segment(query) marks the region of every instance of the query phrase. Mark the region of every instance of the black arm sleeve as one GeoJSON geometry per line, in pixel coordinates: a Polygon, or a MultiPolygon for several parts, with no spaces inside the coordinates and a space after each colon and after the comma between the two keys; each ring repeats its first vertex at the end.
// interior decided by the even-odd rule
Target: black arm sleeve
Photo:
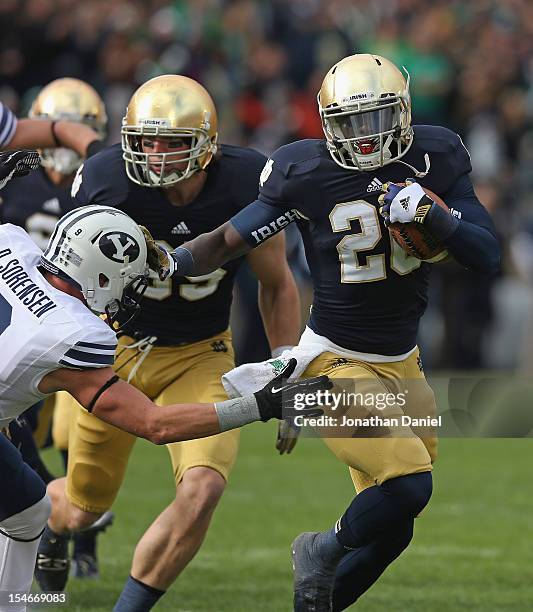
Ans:
{"type": "Polygon", "coordinates": [[[444,242],[450,254],[462,265],[469,269],[486,274],[495,274],[500,268],[500,247],[492,219],[475,194],[473,186],[468,175],[462,175],[454,185],[443,197],[453,215],[460,220],[456,229],[444,242]]]}

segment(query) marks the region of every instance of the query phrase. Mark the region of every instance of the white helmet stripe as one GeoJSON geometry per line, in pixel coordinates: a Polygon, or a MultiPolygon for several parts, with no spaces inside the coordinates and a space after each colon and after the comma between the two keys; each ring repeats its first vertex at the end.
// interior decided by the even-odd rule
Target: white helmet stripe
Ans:
{"type": "Polygon", "coordinates": [[[80,220],[84,218],[95,214],[99,214],[106,211],[110,211],[127,216],[124,212],[112,207],[104,207],[100,205],[90,205],[72,211],[61,218],[58,222],[47,247],[43,255],[49,262],[53,262],[57,257],[59,253],[61,244],[65,238],[66,234],[71,227],[80,220]]]}

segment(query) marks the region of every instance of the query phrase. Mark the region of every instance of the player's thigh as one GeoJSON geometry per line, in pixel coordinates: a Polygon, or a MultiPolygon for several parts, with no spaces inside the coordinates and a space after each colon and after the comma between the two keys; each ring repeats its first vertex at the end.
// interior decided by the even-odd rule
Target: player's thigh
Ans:
{"type": "MultiPolygon", "coordinates": [[[[422,362],[417,348],[414,353],[404,361],[405,375],[408,390],[407,397],[406,413],[413,418],[422,418],[433,417],[437,415],[437,406],[434,392],[428,383],[423,372],[422,362]]],[[[432,462],[436,461],[438,454],[438,444],[437,433],[434,428],[426,427],[421,427],[416,430],[423,442],[431,458],[432,462]]]]}
{"type": "Polygon", "coordinates": [[[52,423],[52,438],[55,448],[62,450],[68,449],[68,445],[70,428],[74,425],[78,412],[82,409],[80,405],[73,401],[72,397],[64,390],[53,395],[55,399],[52,423]]]}
{"type": "Polygon", "coordinates": [[[136,438],[130,434],[104,422],[85,410],[71,398],[75,405],[70,407],[78,412],[70,431],[68,468],[67,473],[67,496],[72,503],[83,510],[96,513],[103,513],[111,507],[121,486],[130,454],[136,438]]]}
{"type": "MultiPolygon", "coordinates": [[[[324,437],[324,442],[336,456],[353,470],[351,474],[357,489],[361,490],[373,484],[380,484],[388,479],[408,474],[422,472],[431,470],[431,458],[422,440],[407,427],[400,425],[396,427],[354,428],[349,426],[335,427],[331,430],[331,437],[324,437]]],[[[379,408],[378,401],[366,401],[367,398],[377,398],[386,393],[390,393],[390,389],[372,367],[357,361],[341,361],[332,359],[332,354],[325,353],[313,361],[304,373],[304,377],[327,373],[335,384],[334,390],[338,393],[344,391],[358,393],[360,398],[365,398],[364,404],[350,402],[339,412],[327,407],[325,415],[335,417],[340,423],[344,419],[359,419],[377,415],[382,419],[400,420],[404,409],[398,402],[379,408]]]]}
{"type": "MultiPolygon", "coordinates": [[[[174,403],[209,403],[226,400],[227,396],[220,381],[222,375],[233,367],[233,353],[215,353],[209,352],[203,357],[195,359],[189,368],[181,377],[166,388],[157,399],[158,405],[166,405],[174,403]]],[[[205,438],[175,443],[167,445],[171,458],[176,484],[180,482],[185,472],[190,468],[200,466],[209,467],[217,471],[227,480],[235,462],[238,450],[240,434],[239,430],[233,430],[205,438]]]]}

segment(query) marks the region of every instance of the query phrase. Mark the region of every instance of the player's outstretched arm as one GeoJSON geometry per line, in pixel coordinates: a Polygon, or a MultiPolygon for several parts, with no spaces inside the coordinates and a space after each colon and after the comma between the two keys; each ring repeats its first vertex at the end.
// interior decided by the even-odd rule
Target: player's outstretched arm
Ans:
{"type": "Polygon", "coordinates": [[[83,406],[101,419],[134,435],[145,438],[156,444],[163,444],[213,435],[257,421],[266,421],[272,418],[289,418],[294,415],[313,416],[322,412],[314,408],[295,411],[296,395],[311,393],[332,388],[332,384],[326,376],[317,377],[287,384],[285,379],[293,373],[297,361],[292,359],[280,374],[261,390],[251,395],[212,404],[176,404],[158,407],[142,393],[117,377],[111,368],[84,370],[59,369],[46,375],[38,386],[41,393],[50,393],[60,390],[66,390],[83,406]]]}
{"type": "Polygon", "coordinates": [[[170,252],[167,251],[155,243],[147,228],[141,226],[147,243],[148,261],[150,268],[158,273],[159,277],[163,280],[170,276],[176,275],[183,276],[198,276],[212,272],[228,261],[242,256],[253,248],[242,238],[230,222],[226,223],[212,231],[201,235],[170,252]]]}
{"type": "Polygon", "coordinates": [[[201,235],[170,252],[157,245],[153,240],[147,229],[143,228],[146,238],[148,253],[148,261],[151,269],[157,272],[162,280],[170,276],[197,276],[210,273],[229,261],[243,255],[280,232],[290,223],[298,219],[298,212],[294,210],[282,210],[266,204],[260,200],[256,200],[247,206],[224,224],[212,231],[201,235]]]}
{"type": "Polygon", "coordinates": [[[17,123],[16,131],[11,139],[5,147],[7,149],[41,148],[65,147],[74,150],[82,157],[86,157],[95,152],[90,149],[101,143],[101,137],[87,125],[66,121],[53,121],[37,119],[20,119],[17,123]]]}

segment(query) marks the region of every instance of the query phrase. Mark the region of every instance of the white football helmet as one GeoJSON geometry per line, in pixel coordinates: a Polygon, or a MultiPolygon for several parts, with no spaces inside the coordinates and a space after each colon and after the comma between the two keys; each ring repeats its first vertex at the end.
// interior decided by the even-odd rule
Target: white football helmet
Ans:
{"type": "Polygon", "coordinates": [[[345,58],[333,66],[326,74],[317,98],[320,114],[329,152],[336,163],[344,168],[371,171],[398,160],[408,151],[413,139],[413,130],[411,126],[411,102],[409,92],[409,74],[406,79],[401,71],[390,61],[380,56],[369,54],[357,54],[345,58]]]}
{"type": "MultiPolygon", "coordinates": [[[[59,220],[41,259],[41,263],[44,269],[72,283],[81,290],[88,306],[94,313],[107,313],[110,324],[119,316],[127,314],[131,318],[139,308],[139,301],[148,282],[147,251],[144,235],[138,225],[125,213],[115,208],[98,205],[88,205],[69,212],[59,220]]],[[[121,323],[125,324],[124,315],[120,317],[121,323]]]]}

